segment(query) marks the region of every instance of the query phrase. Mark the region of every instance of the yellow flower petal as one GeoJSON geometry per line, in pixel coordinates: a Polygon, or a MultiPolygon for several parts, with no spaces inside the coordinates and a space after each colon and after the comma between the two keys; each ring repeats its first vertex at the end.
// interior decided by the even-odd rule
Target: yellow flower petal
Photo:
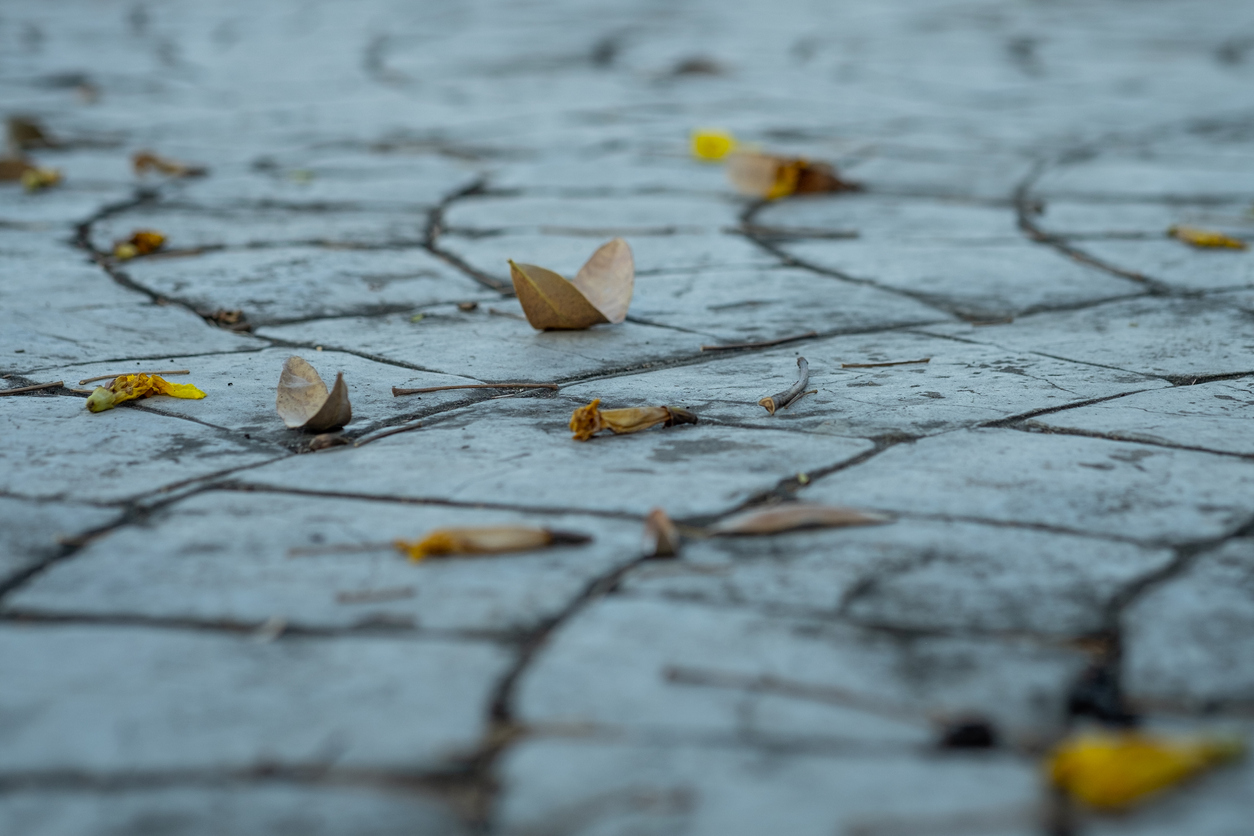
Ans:
{"type": "Polygon", "coordinates": [[[720,161],[735,149],[738,143],[732,134],[726,131],[715,129],[694,130],[691,139],[691,147],[693,156],[700,160],[707,161],[720,161]]]}
{"type": "Polygon", "coordinates": [[[201,399],[207,395],[192,384],[173,384],[156,375],[138,374],[129,374],[116,377],[108,387],[97,387],[87,399],[87,408],[94,413],[108,410],[125,401],[147,397],[156,393],[183,399],[201,399]]]}
{"type": "Polygon", "coordinates": [[[1173,226],[1168,229],[1168,234],[1183,242],[1199,248],[1222,248],[1244,250],[1248,248],[1245,242],[1221,233],[1189,226],[1173,226]]]}
{"type": "Polygon", "coordinates": [[[1238,757],[1244,750],[1240,742],[1198,738],[1164,738],[1138,732],[1081,734],[1065,741],[1048,757],[1047,768],[1051,781],[1079,800],[1097,809],[1116,810],[1132,805],[1185,780],[1216,764],[1238,757]]]}

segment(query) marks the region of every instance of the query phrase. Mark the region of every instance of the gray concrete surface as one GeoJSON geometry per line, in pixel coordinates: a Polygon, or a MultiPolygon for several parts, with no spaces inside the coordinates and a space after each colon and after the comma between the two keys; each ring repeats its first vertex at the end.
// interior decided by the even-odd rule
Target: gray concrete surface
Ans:
{"type": "Polygon", "coordinates": [[[1147,728],[1254,736],[1254,396],[1254,252],[1191,249],[1165,232],[1186,223],[1254,240],[1254,7],[1249,2],[952,0],[937,2],[464,2],[111,2],[11,0],[0,9],[0,111],[39,118],[60,144],[28,151],[65,181],[38,194],[0,183],[0,389],[153,368],[189,368],[205,400],[153,398],[93,416],[67,387],[0,398],[0,833],[34,836],[276,834],[573,836],[1248,835],[1254,766],[1237,763],[1121,817],[1070,809],[1044,785],[1040,755],[1064,733],[1135,714],[1147,728]],[[507,289],[507,257],[572,273],[601,241],[618,234],[633,245],[638,277],[628,322],[575,333],[534,333],[507,289]],[[757,203],[732,192],[720,167],[690,159],[690,130],[723,126],[747,142],[835,163],[864,192],[757,203]],[[750,507],[797,500],[832,502],[892,514],[885,526],[689,541],[677,561],[648,559],[641,521],[656,506],[695,529],[750,507]],[[339,446],[315,451],[273,413],[279,369],[293,352],[348,381],[355,414],[339,446]],[[517,555],[412,564],[386,545],[440,526],[521,523],[585,533],[588,545],[517,555]],[[608,407],[667,403],[697,411],[700,424],[575,444],[566,426],[570,411],[596,397],[608,407]],[[517,380],[554,381],[560,389],[519,394],[464,390],[394,398],[390,388],[517,380]],[[142,148],[210,168],[206,178],[136,176],[129,156],[142,148]],[[755,401],[792,383],[797,355],[809,358],[814,393],[772,418],[755,401]],[[167,252],[123,263],[108,257],[113,241],[148,226],[168,235],[167,252]],[[993,749],[945,748],[945,729],[978,717],[998,733],[993,749]],[[799,342],[720,353],[700,348],[805,334],[799,342]],[[214,315],[237,309],[247,327],[234,330],[214,315]]]}

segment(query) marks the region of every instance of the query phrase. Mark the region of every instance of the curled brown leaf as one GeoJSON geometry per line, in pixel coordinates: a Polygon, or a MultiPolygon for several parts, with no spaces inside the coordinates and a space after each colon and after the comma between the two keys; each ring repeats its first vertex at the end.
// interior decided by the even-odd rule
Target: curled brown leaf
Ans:
{"type": "Polygon", "coordinates": [[[616,434],[630,434],[659,425],[668,427],[678,424],[696,424],[699,418],[690,411],[669,406],[639,407],[608,410],[599,410],[600,399],[596,399],[589,404],[574,411],[569,424],[574,440],[585,441],[597,433],[607,429],[616,434]]]}
{"type": "Polygon", "coordinates": [[[351,421],[352,413],[346,384],[341,373],[337,373],[335,384],[329,392],[315,369],[306,360],[293,355],[285,362],[277,389],[276,410],[287,427],[318,433],[322,433],[342,427],[351,421]]]}

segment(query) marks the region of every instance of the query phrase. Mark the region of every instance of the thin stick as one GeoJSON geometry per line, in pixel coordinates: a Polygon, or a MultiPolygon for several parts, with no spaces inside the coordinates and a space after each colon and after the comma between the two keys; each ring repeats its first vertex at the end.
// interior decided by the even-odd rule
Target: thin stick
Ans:
{"type": "Polygon", "coordinates": [[[451,390],[472,389],[519,388],[539,388],[557,390],[560,385],[553,383],[498,383],[494,384],[480,384],[452,385],[409,389],[392,387],[393,396],[401,396],[451,390]]]}
{"type": "Polygon", "coordinates": [[[64,385],[64,381],[57,381],[55,382],[45,383],[10,389],[0,390],[0,395],[9,395],[39,390],[59,387],[64,385]]]}
{"type": "Polygon", "coordinates": [[[885,367],[912,364],[929,364],[931,357],[915,360],[872,363],[842,363],[841,368],[866,368],[885,367]]]}
{"type": "Polygon", "coordinates": [[[190,370],[184,369],[182,370],[167,370],[140,372],[127,372],[102,375],[85,379],[78,381],[79,385],[83,385],[94,382],[107,379],[113,379],[128,374],[166,375],[181,374],[190,374],[190,370]]]}
{"type": "Polygon", "coordinates": [[[808,363],[804,357],[798,357],[797,362],[798,370],[798,381],[788,389],[777,394],[761,399],[758,403],[766,409],[770,415],[774,415],[778,409],[785,409],[805,394],[809,379],[809,368],[808,363]]]}
{"type": "Polygon", "coordinates": [[[703,351],[711,351],[732,350],[749,348],[768,347],[818,336],[817,332],[811,331],[805,333],[766,341],[716,345],[703,345],[699,348],[703,351]]]}
{"type": "Polygon", "coordinates": [[[318,556],[322,555],[376,551],[394,548],[393,542],[377,542],[342,544],[331,544],[323,546],[291,548],[288,552],[288,557],[318,556]]]}

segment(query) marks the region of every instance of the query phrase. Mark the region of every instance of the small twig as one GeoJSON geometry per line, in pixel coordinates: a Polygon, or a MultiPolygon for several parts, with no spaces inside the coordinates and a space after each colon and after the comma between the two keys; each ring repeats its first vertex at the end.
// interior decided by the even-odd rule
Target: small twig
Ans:
{"type": "Polygon", "coordinates": [[[386,542],[376,542],[341,544],[331,544],[323,546],[305,547],[290,548],[286,556],[291,557],[317,556],[335,554],[376,551],[393,548],[393,544],[390,540],[386,542]]]}
{"type": "Polygon", "coordinates": [[[811,331],[804,333],[766,341],[716,345],[703,345],[699,348],[703,351],[733,350],[749,348],[768,347],[818,336],[817,332],[811,331]]]}
{"type": "Polygon", "coordinates": [[[452,385],[409,389],[392,387],[393,396],[399,396],[451,390],[470,389],[521,388],[539,388],[557,390],[560,385],[553,383],[498,383],[494,384],[478,384],[452,385]]]}
{"type": "Polygon", "coordinates": [[[798,370],[798,381],[787,390],[759,400],[758,403],[766,409],[770,415],[774,415],[778,409],[785,409],[804,395],[810,393],[805,390],[809,380],[809,368],[808,363],[804,357],[798,357],[797,362],[798,370]]]}
{"type": "Polygon", "coordinates": [[[77,384],[82,385],[106,379],[113,379],[128,374],[166,375],[183,374],[191,374],[190,370],[184,369],[182,370],[168,370],[137,372],[126,372],[114,374],[107,374],[80,380],[77,384]]]}
{"type": "Polygon", "coordinates": [[[885,367],[912,364],[924,364],[929,363],[931,358],[929,357],[916,360],[870,363],[842,363],[841,368],[868,368],[885,367]]]}
{"type": "Polygon", "coordinates": [[[38,384],[10,389],[0,390],[0,395],[9,395],[39,390],[59,387],[64,385],[64,381],[49,382],[51,383],[38,384]]]}
{"type": "Polygon", "coordinates": [[[511,312],[489,307],[488,310],[489,315],[511,318],[525,321],[526,320],[525,316],[511,312]]]}

